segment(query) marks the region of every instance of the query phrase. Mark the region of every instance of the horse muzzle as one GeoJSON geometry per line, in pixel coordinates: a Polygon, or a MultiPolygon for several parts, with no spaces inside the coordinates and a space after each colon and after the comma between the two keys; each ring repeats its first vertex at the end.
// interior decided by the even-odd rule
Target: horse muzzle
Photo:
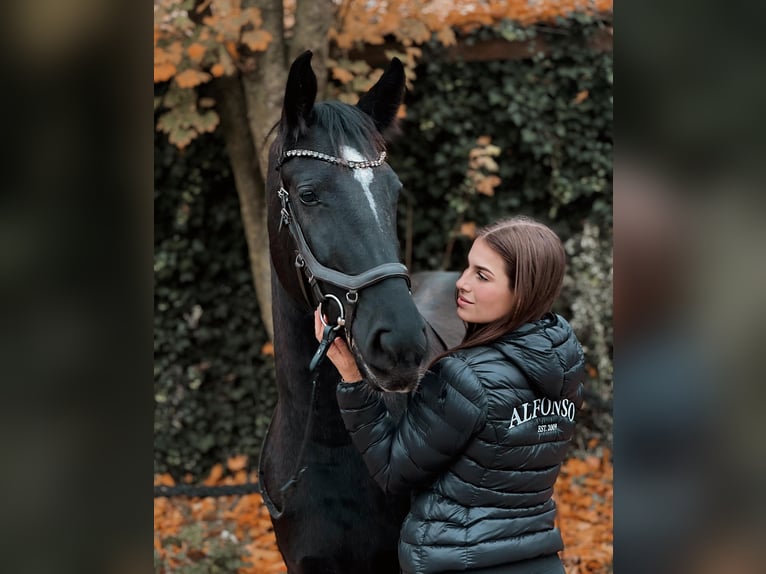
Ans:
{"type": "Polygon", "coordinates": [[[408,291],[391,281],[380,284],[371,289],[370,297],[362,297],[352,327],[352,338],[356,355],[360,358],[366,377],[372,386],[388,392],[407,392],[415,387],[419,379],[421,366],[427,351],[426,323],[418,311],[408,291]],[[386,301],[387,305],[379,305],[380,301],[386,301]]]}

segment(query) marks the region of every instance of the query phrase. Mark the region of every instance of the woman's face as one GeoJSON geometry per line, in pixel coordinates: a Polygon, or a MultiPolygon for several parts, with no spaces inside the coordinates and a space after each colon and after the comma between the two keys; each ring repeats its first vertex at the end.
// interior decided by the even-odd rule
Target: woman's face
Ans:
{"type": "Polygon", "coordinates": [[[474,243],[468,255],[468,266],[456,283],[458,292],[457,305],[457,314],[463,321],[480,324],[489,323],[507,315],[512,310],[514,297],[509,287],[509,279],[505,270],[505,264],[501,256],[496,252],[482,239],[478,238],[474,243]]]}

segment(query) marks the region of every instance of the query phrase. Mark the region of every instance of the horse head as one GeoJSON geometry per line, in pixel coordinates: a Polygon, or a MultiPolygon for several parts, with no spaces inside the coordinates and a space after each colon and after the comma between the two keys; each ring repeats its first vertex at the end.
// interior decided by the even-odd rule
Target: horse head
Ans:
{"type": "Polygon", "coordinates": [[[392,126],[404,94],[404,69],[399,59],[393,59],[380,79],[354,106],[339,102],[316,102],[317,84],[311,65],[311,51],[297,58],[290,68],[277,136],[271,148],[267,186],[269,197],[269,237],[273,267],[280,285],[308,316],[321,301],[331,324],[345,323],[345,336],[368,383],[381,390],[407,392],[414,387],[426,349],[425,323],[410,296],[408,271],[399,261],[396,215],[401,182],[385,160],[384,132],[392,126]]]}

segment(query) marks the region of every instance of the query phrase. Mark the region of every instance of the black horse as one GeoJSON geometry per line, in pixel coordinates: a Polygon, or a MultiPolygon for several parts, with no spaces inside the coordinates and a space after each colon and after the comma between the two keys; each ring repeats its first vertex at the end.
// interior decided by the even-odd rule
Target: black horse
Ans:
{"type": "MultiPolygon", "coordinates": [[[[309,51],[297,58],[290,69],[277,137],[270,151],[267,191],[269,198],[268,222],[272,268],[273,323],[278,400],[261,454],[259,476],[262,494],[271,514],[279,549],[291,574],[344,573],[398,573],[397,546],[400,525],[408,507],[408,499],[387,497],[370,477],[341,420],[334,392],[340,377],[327,360],[312,373],[308,367],[317,348],[313,327],[313,310],[322,301],[330,325],[347,340],[368,383],[385,392],[395,410],[414,386],[428,355],[442,349],[445,342],[416,309],[407,269],[399,263],[396,217],[400,181],[385,160],[384,132],[392,125],[404,94],[404,71],[401,62],[394,58],[381,78],[354,107],[338,102],[315,102],[317,86],[309,51]]],[[[444,295],[453,305],[454,275],[441,274],[433,280],[414,280],[417,285],[428,283],[426,303],[444,295]]]]}

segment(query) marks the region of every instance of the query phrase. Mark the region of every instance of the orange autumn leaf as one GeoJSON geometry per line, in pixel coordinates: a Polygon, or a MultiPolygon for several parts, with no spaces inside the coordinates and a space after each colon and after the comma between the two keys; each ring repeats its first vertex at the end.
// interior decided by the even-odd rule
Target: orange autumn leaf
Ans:
{"type": "Polygon", "coordinates": [[[265,51],[269,44],[272,38],[271,34],[265,30],[251,30],[242,34],[242,41],[253,51],[265,51]]]}
{"type": "Polygon", "coordinates": [[[159,485],[166,486],[174,486],[175,482],[170,474],[162,474],[160,475],[155,475],[154,483],[156,487],[159,485]]]}
{"type": "Polygon", "coordinates": [[[208,81],[210,79],[210,75],[202,71],[191,69],[186,69],[175,77],[177,84],[182,88],[191,88],[208,81]]]}
{"type": "Polygon", "coordinates": [[[475,167],[491,172],[499,172],[499,167],[497,163],[487,152],[491,146],[488,146],[474,161],[475,167]]]}
{"type": "Polygon", "coordinates": [[[349,49],[353,44],[355,40],[354,36],[350,33],[346,32],[342,32],[335,35],[335,41],[339,48],[344,49],[349,49]]]}
{"type": "Polygon", "coordinates": [[[457,44],[456,36],[453,29],[449,27],[441,28],[437,33],[437,37],[441,43],[445,46],[451,46],[457,44]]]}
{"type": "Polygon", "coordinates": [[[261,13],[259,9],[254,7],[243,8],[243,13],[250,24],[257,28],[261,26],[263,22],[262,21],[261,13]]]}
{"type": "Polygon", "coordinates": [[[223,465],[219,463],[213,466],[207,478],[202,483],[207,486],[212,486],[216,484],[221,478],[223,474],[223,465]]]}
{"type": "Polygon", "coordinates": [[[477,227],[475,222],[466,222],[461,225],[459,230],[459,234],[468,238],[473,239],[476,237],[476,233],[477,227]]]}
{"type": "Polygon", "coordinates": [[[231,480],[231,484],[239,484],[245,482],[247,479],[247,472],[244,470],[239,470],[232,476],[231,480]]]}
{"type": "Polygon", "coordinates": [[[269,341],[268,341],[262,346],[261,350],[261,354],[269,356],[273,356],[274,354],[274,348],[273,344],[269,341]]]}
{"type": "Polygon", "coordinates": [[[332,77],[337,80],[344,84],[351,82],[354,78],[354,74],[348,70],[341,67],[336,66],[332,68],[332,77]]]}
{"type": "Polygon", "coordinates": [[[586,457],[585,462],[587,466],[591,469],[598,469],[600,466],[601,461],[600,457],[595,456],[591,455],[591,456],[586,457]]]}
{"type": "Polygon", "coordinates": [[[227,461],[227,467],[230,471],[234,472],[243,470],[246,467],[248,459],[247,455],[239,455],[230,457],[227,461]]]}
{"type": "Polygon", "coordinates": [[[167,63],[162,63],[160,64],[155,64],[154,69],[154,82],[163,82],[168,80],[173,77],[176,72],[176,68],[173,64],[167,63]]]}
{"type": "Polygon", "coordinates": [[[213,77],[220,77],[224,75],[225,70],[224,66],[220,63],[216,63],[211,67],[210,72],[213,77]]]}
{"type": "Polygon", "coordinates": [[[495,175],[491,175],[484,178],[480,181],[476,183],[476,191],[481,194],[489,196],[493,196],[495,187],[496,187],[501,183],[501,179],[495,175]]]}
{"type": "Polygon", "coordinates": [[[573,104],[578,104],[582,103],[585,99],[587,99],[589,95],[589,91],[587,89],[579,92],[578,93],[573,100],[573,104]]]}
{"type": "Polygon", "coordinates": [[[206,51],[206,47],[196,41],[187,48],[187,52],[190,58],[194,61],[200,61],[204,55],[206,51]]]}
{"type": "Polygon", "coordinates": [[[224,46],[227,52],[232,58],[236,60],[238,58],[238,54],[237,49],[235,42],[231,41],[224,42],[224,46]]]}

